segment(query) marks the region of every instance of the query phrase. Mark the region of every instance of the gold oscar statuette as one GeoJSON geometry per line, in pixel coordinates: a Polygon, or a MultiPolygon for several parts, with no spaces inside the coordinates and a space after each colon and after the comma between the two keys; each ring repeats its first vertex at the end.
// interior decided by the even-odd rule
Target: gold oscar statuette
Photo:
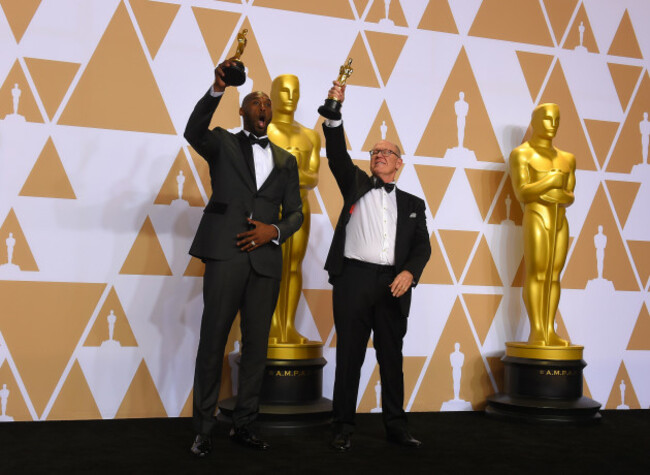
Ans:
{"type": "Polygon", "coordinates": [[[530,333],[527,343],[507,343],[506,355],[546,359],[581,359],[583,347],[571,344],[557,335],[555,328],[555,319],[560,297],[560,275],[565,263],[569,240],[569,231],[565,208],[574,202],[576,160],[573,154],[558,149],[551,144],[560,124],[560,113],[558,104],[546,103],[538,106],[533,111],[531,121],[532,136],[529,140],[513,150],[510,155],[509,166],[512,183],[517,198],[524,207],[523,228],[525,274],[523,297],[530,324],[530,333]]]}
{"type": "MultiPolygon", "coordinates": [[[[318,108],[318,113],[325,118],[332,120],[340,120],[342,116],[340,111],[342,106],[341,102],[340,102],[334,98],[328,97],[325,101],[323,105],[318,108]]],[[[352,58],[349,58],[347,62],[340,67],[339,74],[337,80],[341,86],[345,85],[347,80],[353,71],[351,66],[352,62],[352,58]]]]}
{"type": "Polygon", "coordinates": [[[223,81],[230,86],[240,86],[246,81],[245,67],[240,58],[244,50],[247,43],[246,34],[248,33],[248,29],[243,29],[237,36],[237,46],[235,54],[227,60],[234,64],[223,68],[223,70],[225,75],[223,81]]]}
{"type": "Polygon", "coordinates": [[[267,131],[269,139],[295,156],[298,166],[300,193],[303,205],[303,222],[301,228],[282,244],[283,262],[283,269],[278,300],[270,328],[268,358],[273,359],[287,359],[291,360],[322,357],[322,343],[310,341],[295,329],[296,312],[302,291],[302,263],[306,253],[309,238],[311,218],[308,192],[318,184],[318,174],[320,163],[320,151],[321,147],[320,136],[313,130],[305,127],[295,120],[295,114],[300,96],[300,86],[298,77],[291,74],[283,74],[273,80],[270,93],[273,115],[267,131]]]}

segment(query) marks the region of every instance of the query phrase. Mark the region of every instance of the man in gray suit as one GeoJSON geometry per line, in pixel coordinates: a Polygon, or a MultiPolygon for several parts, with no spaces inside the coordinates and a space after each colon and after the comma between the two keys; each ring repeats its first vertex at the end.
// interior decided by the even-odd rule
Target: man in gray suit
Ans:
{"type": "Polygon", "coordinates": [[[188,121],[184,136],[190,144],[209,164],[212,192],[189,253],[205,262],[203,290],[204,306],[195,370],[193,394],[193,424],[196,435],[190,451],[197,456],[205,456],[212,450],[211,435],[216,423],[214,416],[218,400],[223,359],[229,332],[238,310],[241,316],[242,348],[239,375],[238,399],[232,417],[231,440],[248,447],[265,451],[269,445],[256,435],[251,426],[258,413],[259,397],[266,360],[269,328],[278,295],[282,269],[281,244],[301,226],[303,220],[297,165],[295,157],[267,140],[266,131],[272,116],[271,101],[264,92],[253,92],[243,99],[240,114],[243,118],[243,131],[235,135],[220,127],[209,130],[209,124],[227,86],[223,80],[223,68],[231,63],[226,60],[216,68],[214,85],[198,102],[188,121]]]}

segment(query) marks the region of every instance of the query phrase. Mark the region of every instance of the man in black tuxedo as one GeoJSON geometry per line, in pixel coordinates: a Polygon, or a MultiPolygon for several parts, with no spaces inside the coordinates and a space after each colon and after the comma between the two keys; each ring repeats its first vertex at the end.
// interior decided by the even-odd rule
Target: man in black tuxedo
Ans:
{"type": "MultiPolygon", "coordinates": [[[[419,447],[421,443],[409,434],[403,405],[404,395],[402,364],[402,345],[406,329],[412,289],[416,284],[431,254],[429,236],[426,225],[424,201],[395,187],[395,175],[402,164],[401,153],[396,144],[383,140],[376,144],[370,152],[371,177],[352,163],[346,147],[342,121],[326,120],[323,126],[326,142],[326,152],[330,168],[342,193],[344,201],[325,266],[333,286],[333,307],[337,341],[336,367],[333,403],[334,438],[331,445],[337,451],[347,451],[350,447],[350,437],[353,431],[360,374],[371,329],[380,371],[383,420],[388,440],[404,446],[419,447]]],[[[335,81],[327,96],[343,102],[345,88],[335,81]]]]}
{"type": "Polygon", "coordinates": [[[243,118],[243,131],[235,135],[220,127],[209,130],[209,124],[226,87],[223,70],[231,62],[225,61],[216,68],[214,85],[198,102],[188,121],[184,136],[190,144],[209,164],[212,192],[189,253],[203,260],[205,267],[203,290],[204,306],[196,361],[193,394],[193,424],[196,435],[191,450],[194,455],[205,456],[211,451],[211,433],[216,423],[214,416],[218,400],[223,360],[228,334],[238,311],[241,317],[242,346],[239,373],[238,397],[232,418],[231,440],[249,447],[264,450],[269,445],[257,437],[251,426],[257,416],[261,386],[266,362],[269,328],[278,295],[282,269],[281,244],[302,226],[302,212],[297,165],[295,157],[267,140],[266,131],[272,117],[271,101],[266,93],[254,92],[243,98],[240,114],[243,118]]]}

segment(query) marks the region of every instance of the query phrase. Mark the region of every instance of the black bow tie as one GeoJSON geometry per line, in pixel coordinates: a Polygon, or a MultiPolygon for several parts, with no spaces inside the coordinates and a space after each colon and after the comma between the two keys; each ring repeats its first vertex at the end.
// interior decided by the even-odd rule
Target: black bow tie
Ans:
{"type": "Polygon", "coordinates": [[[391,193],[396,185],[393,183],[386,183],[382,180],[376,177],[374,177],[374,182],[373,187],[377,189],[382,188],[384,188],[387,193],[391,193]]]}
{"type": "Polygon", "coordinates": [[[251,133],[247,135],[252,146],[253,145],[257,144],[260,145],[263,149],[267,147],[269,143],[269,139],[267,138],[268,137],[258,138],[251,133]]]}

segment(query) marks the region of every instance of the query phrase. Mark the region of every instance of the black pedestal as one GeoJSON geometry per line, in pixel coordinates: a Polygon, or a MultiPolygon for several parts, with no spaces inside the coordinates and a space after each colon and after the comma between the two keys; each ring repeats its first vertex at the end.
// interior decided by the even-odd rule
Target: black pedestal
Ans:
{"type": "Polygon", "coordinates": [[[582,360],[545,360],[505,356],[502,360],[504,364],[504,392],[488,397],[486,414],[528,421],[549,422],[591,422],[600,419],[599,409],[600,403],[583,396],[583,369],[587,364],[582,360]]]}
{"type": "MultiPolygon", "coordinates": [[[[322,369],[326,363],[325,359],[321,357],[312,359],[294,360],[286,360],[268,359],[260,399],[258,423],[266,428],[295,430],[309,428],[329,424],[332,410],[332,404],[330,400],[322,397],[322,369]]],[[[229,420],[235,407],[236,396],[219,402],[220,419],[229,420]]]]}

